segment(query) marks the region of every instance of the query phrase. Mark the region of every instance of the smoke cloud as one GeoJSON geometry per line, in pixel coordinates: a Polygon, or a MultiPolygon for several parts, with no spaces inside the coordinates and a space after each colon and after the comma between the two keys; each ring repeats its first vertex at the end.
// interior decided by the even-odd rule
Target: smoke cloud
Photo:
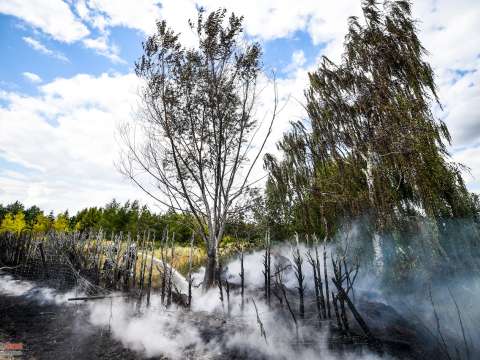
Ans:
{"type": "MultiPolygon", "coordinates": [[[[121,342],[124,346],[148,357],[163,356],[172,359],[201,359],[230,358],[234,355],[252,359],[362,359],[366,360],[385,359],[361,346],[340,354],[329,346],[330,331],[326,325],[320,331],[317,325],[316,310],[312,300],[313,286],[313,273],[310,265],[306,260],[306,254],[312,249],[300,243],[299,250],[303,257],[306,293],[306,315],[298,329],[298,347],[294,323],[286,308],[270,307],[263,301],[263,251],[245,254],[244,261],[246,292],[243,310],[238,287],[240,280],[240,262],[237,258],[225,264],[223,276],[232,286],[230,297],[230,306],[220,300],[218,288],[202,292],[200,282],[203,278],[203,268],[194,274],[193,300],[191,312],[173,305],[168,308],[162,305],[160,295],[152,294],[150,307],[112,293],[110,298],[87,302],[82,305],[82,311],[88,312],[89,322],[94,326],[108,330],[111,336],[121,342]],[[257,306],[259,318],[265,330],[265,338],[261,333],[253,300],[257,306]]],[[[472,359],[479,354],[480,335],[477,329],[480,319],[480,282],[477,276],[452,277],[448,282],[413,283],[409,291],[386,284],[380,275],[373,273],[367,268],[360,268],[355,288],[355,303],[376,336],[386,340],[390,338],[401,339],[404,333],[409,334],[428,351],[441,354],[440,358],[459,354],[462,359],[468,354],[472,359]]],[[[79,289],[64,293],[26,281],[16,279],[9,275],[0,274],[0,294],[12,296],[26,296],[44,303],[54,303],[60,306],[70,306],[68,298],[82,295],[79,289]]],[[[353,227],[348,236],[344,234],[338,237],[336,246],[332,245],[326,248],[328,255],[327,266],[329,274],[333,275],[330,253],[350,247],[351,254],[357,252],[356,243],[361,241],[362,232],[353,227]],[[345,244],[347,237],[350,245],[345,244]]],[[[292,264],[294,244],[281,244],[272,248],[272,269],[277,265],[292,264]]],[[[293,307],[297,306],[295,295],[296,279],[293,271],[287,269],[284,273],[283,282],[289,290],[293,307]]],[[[175,273],[174,280],[178,289],[185,291],[187,282],[180,273],[175,273]]],[[[323,256],[319,256],[323,270],[323,256]]],[[[319,247],[321,255],[324,248],[319,247]]]]}

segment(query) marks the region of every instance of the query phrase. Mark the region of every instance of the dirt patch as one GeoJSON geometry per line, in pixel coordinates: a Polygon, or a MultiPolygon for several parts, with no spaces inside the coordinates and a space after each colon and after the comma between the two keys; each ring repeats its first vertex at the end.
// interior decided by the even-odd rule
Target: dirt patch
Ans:
{"type": "Polygon", "coordinates": [[[121,344],[110,337],[107,329],[96,328],[88,323],[88,314],[83,304],[70,306],[51,304],[40,304],[37,299],[30,298],[26,296],[14,296],[0,295],[0,343],[8,342],[23,343],[24,349],[20,359],[134,359],[143,359],[142,355],[125,348],[121,344]]]}

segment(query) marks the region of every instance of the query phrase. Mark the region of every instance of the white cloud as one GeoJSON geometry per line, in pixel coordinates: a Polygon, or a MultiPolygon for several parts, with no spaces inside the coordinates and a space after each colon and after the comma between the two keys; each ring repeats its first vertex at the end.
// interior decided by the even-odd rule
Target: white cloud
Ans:
{"type": "Polygon", "coordinates": [[[444,105],[444,111],[439,112],[439,116],[443,117],[450,130],[452,137],[452,144],[454,148],[462,148],[480,144],[480,58],[479,63],[474,71],[469,72],[462,76],[452,77],[450,82],[445,81],[440,83],[439,94],[444,105]]]}
{"type": "Polygon", "coordinates": [[[468,170],[463,172],[463,176],[467,186],[473,191],[480,194],[480,146],[477,146],[457,151],[453,154],[453,160],[460,163],[464,164],[468,166],[468,170]]]}
{"type": "MultiPolygon", "coordinates": [[[[88,0],[84,7],[83,14],[87,14],[86,9],[103,15],[108,26],[122,26],[143,31],[146,33],[150,33],[155,27],[155,22],[160,16],[160,1],[154,0],[138,0],[134,1],[124,0],[118,0],[114,1],[108,0],[88,0]]],[[[177,1],[177,11],[180,15],[183,11],[183,8],[178,5],[181,5],[177,1]]]]}
{"type": "MultiPolygon", "coordinates": [[[[415,2],[414,15],[421,20],[419,24],[420,38],[429,53],[428,59],[431,63],[437,76],[438,91],[444,110],[435,112],[447,123],[452,135],[454,148],[462,148],[480,142],[480,109],[478,105],[480,101],[480,44],[477,40],[480,36],[480,27],[478,27],[477,20],[480,16],[480,3],[466,0],[461,0],[453,2],[446,0],[433,1],[429,0],[415,2]]],[[[468,166],[471,160],[465,159],[468,166]]]]}
{"type": "MultiPolygon", "coordinates": [[[[278,0],[273,2],[268,0],[248,1],[224,0],[199,0],[199,4],[205,6],[209,11],[220,7],[224,7],[240,15],[245,15],[245,29],[250,35],[266,41],[284,37],[290,37],[297,31],[307,31],[315,44],[327,43],[325,53],[334,58],[340,54],[342,41],[347,29],[347,16],[360,14],[360,0],[326,1],[297,0],[293,4],[292,0],[278,0]]],[[[172,0],[167,0],[168,3],[176,3],[172,0]]]]}
{"type": "Polygon", "coordinates": [[[34,73],[30,72],[23,72],[22,75],[28,80],[34,83],[38,83],[42,81],[41,77],[38,75],[34,73]]]}
{"type": "Polygon", "coordinates": [[[115,44],[108,44],[108,34],[106,34],[94,39],[89,38],[83,40],[83,44],[88,48],[94,49],[97,53],[108,58],[115,63],[125,63],[125,61],[119,56],[120,50],[115,44]]]}
{"type": "Polygon", "coordinates": [[[103,15],[94,12],[94,10],[90,8],[86,0],[78,0],[75,5],[75,8],[78,15],[82,20],[89,23],[94,27],[98,29],[102,32],[105,31],[107,24],[107,19],[103,15]]]}
{"type": "Polygon", "coordinates": [[[40,52],[44,54],[58,59],[62,61],[67,62],[69,61],[67,57],[61,53],[50,49],[48,48],[39,41],[30,37],[23,37],[24,42],[26,43],[35,50],[40,52]]]}
{"type": "Polygon", "coordinates": [[[297,67],[302,66],[305,64],[306,60],[303,50],[297,50],[299,51],[295,51],[292,55],[292,63],[297,67]]]}
{"type": "MultiPolygon", "coordinates": [[[[88,48],[92,49],[99,54],[108,58],[115,63],[121,63],[125,61],[119,56],[119,47],[108,43],[108,33],[106,26],[126,25],[122,19],[128,14],[133,21],[135,26],[151,23],[151,29],[155,22],[146,20],[145,15],[152,15],[148,8],[145,14],[132,12],[137,6],[136,2],[129,1],[118,7],[121,11],[113,11],[114,21],[98,13],[101,8],[88,8],[86,1],[79,1],[74,5],[79,17],[78,19],[71,10],[68,4],[60,0],[43,2],[39,0],[27,1],[7,0],[0,3],[0,12],[20,18],[27,23],[60,41],[69,43],[80,41],[88,48]],[[90,32],[85,24],[89,24],[100,30],[101,34],[98,38],[87,38],[90,32]]],[[[49,49],[37,40],[30,37],[23,37],[24,41],[38,51],[64,61],[68,60],[63,54],[49,49]]],[[[117,9],[112,5],[118,2],[110,2],[106,9],[117,9]]]]}
{"type": "Polygon", "coordinates": [[[305,54],[303,50],[298,50],[294,51],[291,57],[291,63],[284,68],[283,71],[284,72],[288,73],[296,70],[304,66],[307,60],[305,56],[305,54]]]}
{"type": "Polygon", "coordinates": [[[18,170],[0,169],[0,195],[3,203],[19,199],[28,205],[37,204],[43,208],[58,211],[68,208],[73,211],[86,206],[103,205],[114,196],[122,200],[137,198],[145,202],[149,201],[119,174],[113,163],[118,155],[118,146],[114,139],[114,135],[118,121],[125,121],[129,119],[136,104],[138,81],[135,75],[112,75],[104,74],[98,77],[83,74],[67,79],[58,79],[40,87],[40,95],[36,97],[3,92],[0,96],[8,105],[0,109],[0,156],[10,162],[19,164],[26,168],[27,177],[18,176],[18,170]]]}
{"type": "Polygon", "coordinates": [[[156,28],[156,22],[161,19],[168,19],[168,24],[178,32],[182,32],[182,39],[192,44],[193,42],[193,36],[187,22],[189,18],[195,18],[197,12],[195,1],[191,0],[166,0],[162,1],[158,0],[139,0],[135,1],[123,0],[112,1],[108,0],[80,0],[76,6],[77,12],[82,19],[103,32],[105,29],[117,26],[138,30],[146,34],[151,34],[155,32],[156,28]]]}
{"type": "Polygon", "coordinates": [[[88,35],[89,31],[85,25],[75,17],[67,3],[60,0],[51,0],[47,1],[37,0],[2,0],[0,3],[0,13],[14,16],[19,18],[37,28],[50,35],[55,39],[64,42],[70,43],[78,40],[88,35]]]}

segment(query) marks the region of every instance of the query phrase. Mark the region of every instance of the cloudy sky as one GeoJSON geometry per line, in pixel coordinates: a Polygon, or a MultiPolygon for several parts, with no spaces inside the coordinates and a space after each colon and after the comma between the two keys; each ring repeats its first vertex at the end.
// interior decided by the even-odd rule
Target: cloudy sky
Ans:
{"type": "MultiPolygon", "coordinates": [[[[313,69],[322,54],[337,60],[341,52],[347,17],[361,12],[358,0],[80,0],[0,0],[0,204],[19,200],[28,205],[36,204],[48,211],[76,210],[87,206],[102,205],[114,197],[121,201],[134,198],[154,206],[145,196],[118,173],[114,165],[119,149],[114,133],[119,122],[127,121],[136,111],[138,83],[133,73],[133,63],[141,54],[141,41],[153,30],[156,19],[164,18],[188,40],[187,19],[195,17],[196,7],[203,6],[208,10],[223,6],[245,16],[246,35],[263,43],[265,68],[275,70],[279,79],[279,91],[283,101],[289,100],[277,123],[268,148],[274,150],[274,143],[288,126],[288,122],[302,116],[299,104],[306,81],[307,72],[313,69]]],[[[476,0],[417,0],[414,5],[414,15],[419,21],[420,35],[436,73],[443,110],[437,110],[437,116],[447,122],[453,137],[451,151],[453,159],[471,167],[471,173],[466,175],[467,184],[472,191],[480,192],[480,25],[480,2],[476,0]]]]}

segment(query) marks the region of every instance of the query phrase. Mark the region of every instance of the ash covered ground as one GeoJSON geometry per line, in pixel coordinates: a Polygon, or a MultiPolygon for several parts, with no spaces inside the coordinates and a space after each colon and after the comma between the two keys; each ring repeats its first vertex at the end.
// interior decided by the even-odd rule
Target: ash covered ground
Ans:
{"type": "MultiPolygon", "coordinates": [[[[0,278],[0,342],[22,343],[24,347],[22,358],[29,359],[185,359],[271,359],[275,358],[290,359],[296,350],[301,359],[323,358],[336,359],[374,359],[383,357],[373,353],[363,344],[342,347],[333,339],[327,340],[327,332],[318,333],[313,329],[305,327],[301,329],[302,344],[296,344],[287,317],[274,318],[268,314],[262,304],[258,304],[267,332],[267,340],[263,339],[249,310],[245,318],[240,319],[234,310],[230,316],[214,311],[215,304],[207,302],[198,304],[199,311],[186,312],[178,308],[163,309],[155,305],[156,297],[152,298],[153,305],[148,309],[139,310],[138,305],[121,297],[94,301],[67,301],[72,297],[84,295],[74,291],[61,292],[34,282],[21,280],[3,273],[0,278]],[[275,329],[274,321],[279,321],[275,329]]],[[[253,306],[250,301],[246,306],[253,306]]]]}
{"type": "Polygon", "coordinates": [[[23,343],[23,349],[21,358],[28,359],[143,359],[142,355],[125,347],[118,341],[112,338],[105,329],[97,328],[90,324],[83,306],[78,307],[46,302],[39,302],[37,298],[23,295],[17,296],[1,294],[0,299],[0,342],[23,343]]]}
{"type": "MultiPolygon", "coordinates": [[[[214,288],[204,294],[199,287],[194,288],[191,312],[175,304],[166,307],[157,291],[152,294],[150,306],[119,292],[109,293],[108,298],[86,301],[69,301],[68,298],[85,296],[80,289],[58,290],[40,281],[30,281],[5,273],[0,273],[0,342],[20,342],[24,344],[23,358],[30,359],[239,359],[296,359],[300,360],[321,359],[454,359],[455,350],[463,359],[475,359],[477,335],[474,324],[479,317],[475,301],[479,292],[472,292],[475,282],[465,280],[457,283],[457,288],[445,286],[433,288],[432,302],[420,297],[419,293],[387,294],[381,292],[375,278],[360,274],[355,295],[355,305],[378,342],[376,347],[366,342],[361,329],[350,312],[346,311],[350,327],[348,336],[339,331],[333,315],[331,320],[319,321],[315,307],[312,275],[305,266],[305,318],[299,320],[295,274],[291,271],[285,271],[284,282],[290,304],[297,316],[298,324],[298,336],[288,308],[273,296],[270,307],[263,299],[262,252],[254,252],[245,256],[245,276],[247,283],[245,303],[242,309],[238,286],[239,263],[237,259],[227,264],[224,276],[232,286],[229,303],[220,301],[219,290],[214,288]],[[452,299],[457,301],[461,312],[455,311],[452,299]],[[456,298],[448,298],[450,292],[455,294],[456,298]]],[[[273,251],[274,261],[291,262],[291,249],[281,247],[273,251]]],[[[176,281],[179,289],[186,285],[179,274],[176,281]]],[[[195,277],[200,280],[203,274],[199,272],[195,277]]]]}
{"type": "Polygon", "coordinates": [[[383,348],[381,352],[372,350],[361,340],[356,344],[343,341],[340,335],[327,331],[320,332],[307,326],[300,329],[301,344],[295,343],[293,326],[288,325],[288,318],[269,315],[261,305],[260,316],[263,320],[268,340],[262,337],[250,312],[244,320],[233,314],[229,317],[205,308],[206,304],[199,304],[205,310],[188,313],[177,308],[166,310],[153,306],[147,310],[139,311],[137,305],[120,298],[86,302],[69,302],[67,298],[79,295],[74,292],[63,293],[29,282],[19,280],[4,274],[1,279],[0,314],[2,321],[0,327],[0,342],[22,343],[24,347],[22,358],[31,359],[184,359],[292,359],[297,350],[299,359],[420,359],[426,357],[412,349],[411,344],[418,336],[390,307],[366,302],[360,305],[362,311],[369,310],[368,318],[389,318],[381,326],[372,328],[375,333],[382,334],[383,348]]]}

